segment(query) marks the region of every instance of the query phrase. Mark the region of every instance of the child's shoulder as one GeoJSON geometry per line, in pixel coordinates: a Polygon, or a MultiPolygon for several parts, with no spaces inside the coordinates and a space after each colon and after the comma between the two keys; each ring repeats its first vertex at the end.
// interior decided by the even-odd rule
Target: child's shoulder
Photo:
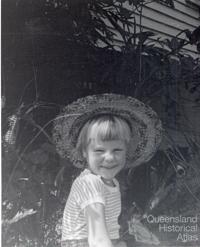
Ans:
{"type": "Polygon", "coordinates": [[[96,175],[92,173],[91,172],[90,170],[86,169],[82,171],[78,177],[74,180],[73,184],[75,185],[79,185],[90,184],[90,185],[95,184],[103,185],[103,183],[100,176],[96,175]]]}

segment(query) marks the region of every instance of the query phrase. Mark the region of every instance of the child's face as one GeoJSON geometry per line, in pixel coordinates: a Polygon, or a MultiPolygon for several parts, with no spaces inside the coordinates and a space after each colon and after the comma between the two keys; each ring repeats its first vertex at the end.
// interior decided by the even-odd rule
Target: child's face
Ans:
{"type": "Polygon", "coordinates": [[[126,153],[127,149],[126,148],[125,141],[121,140],[115,140],[103,141],[98,138],[93,138],[88,145],[84,153],[84,157],[86,158],[88,164],[88,168],[95,174],[99,175],[105,179],[108,180],[112,180],[121,169],[125,166],[126,158],[126,153]]]}

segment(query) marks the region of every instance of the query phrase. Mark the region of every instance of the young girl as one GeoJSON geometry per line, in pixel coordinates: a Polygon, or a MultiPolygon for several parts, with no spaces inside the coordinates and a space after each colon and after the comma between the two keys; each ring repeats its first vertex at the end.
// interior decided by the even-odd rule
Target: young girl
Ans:
{"type": "Polygon", "coordinates": [[[125,167],[136,166],[150,159],[161,141],[161,125],[155,113],[147,106],[135,99],[121,95],[109,94],[103,94],[86,97],[79,100],[66,107],[60,115],[55,121],[55,130],[54,137],[59,153],[64,157],[70,158],[75,165],[84,168],[80,175],[74,181],[64,210],[62,232],[62,247],[122,247],[126,246],[125,242],[120,241],[118,218],[121,212],[121,200],[119,184],[115,176],[125,167]]]}

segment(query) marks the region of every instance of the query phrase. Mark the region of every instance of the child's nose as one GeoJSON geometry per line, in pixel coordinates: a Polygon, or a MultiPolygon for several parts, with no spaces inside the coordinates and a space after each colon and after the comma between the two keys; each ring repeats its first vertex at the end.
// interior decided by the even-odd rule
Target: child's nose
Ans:
{"type": "Polygon", "coordinates": [[[105,160],[110,161],[112,161],[114,158],[114,154],[111,152],[106,152],[105,155],[105,160]]]}

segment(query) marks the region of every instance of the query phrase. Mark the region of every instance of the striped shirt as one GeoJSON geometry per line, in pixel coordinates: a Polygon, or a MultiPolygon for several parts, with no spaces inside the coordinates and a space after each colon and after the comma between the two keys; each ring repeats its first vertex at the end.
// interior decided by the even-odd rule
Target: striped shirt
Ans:
{"type": "Polygon", "coordinates": [[[68,198],[66,204],[64,211],[62,229],[62,241],[68,240],[79,239],[87,239],[88,235],[86,221],[84,213],[84,208],[90,204],[98,202],[104,204],[105,208],[105,218],[108,232],[110,239],[119,239],[119,229],[118,218],[121,212],[121,197],[118,180],[114,179],[115,187],[107,186],[102,180],[100,176],[92,174],[87,168],[74,181],[68,198]]]}

